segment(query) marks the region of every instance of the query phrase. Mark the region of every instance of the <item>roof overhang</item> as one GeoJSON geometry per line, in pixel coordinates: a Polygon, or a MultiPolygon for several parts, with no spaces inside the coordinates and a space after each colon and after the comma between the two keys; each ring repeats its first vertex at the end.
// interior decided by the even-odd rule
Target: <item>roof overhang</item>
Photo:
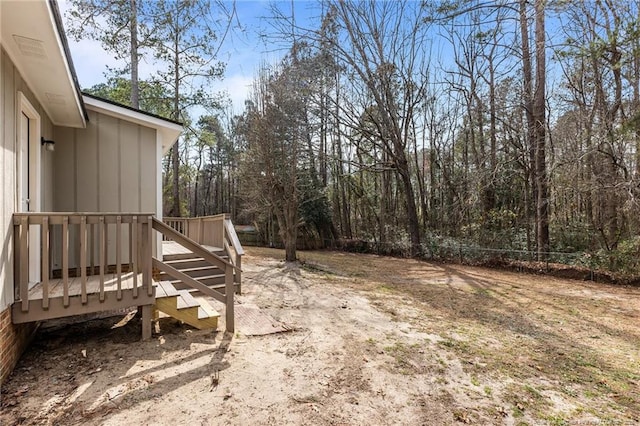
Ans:
{"type": "Polygon", "coordinates": [[[69,55],[57,5],[52,1],[30,1],[0,0],[0,43],[7,53],[30,89],[54,124],[60,126],[81,128],[86,125],[85,113],[76,82],[75,72],[69,55]]]}
{"type": "Polygon", "coordinates": [[[88,110],[90,110],[130,122],[155,129],[161,138],[162,152],[165,155],[177,140],[183,130],[183,126],[175,122],[168,120],[127,107],[114,104],[114,103],[98,99],[94,97],[83,95],[83,101],[88,110]]]}

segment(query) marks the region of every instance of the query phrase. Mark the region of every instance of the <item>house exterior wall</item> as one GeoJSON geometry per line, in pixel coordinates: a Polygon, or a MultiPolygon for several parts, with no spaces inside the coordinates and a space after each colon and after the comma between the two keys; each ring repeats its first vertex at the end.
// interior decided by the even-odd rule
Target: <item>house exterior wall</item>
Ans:
{"type": "MultiPolygon", "coordinates": [[[[54,127],[56,146],[54,161],[54,211],[71,212],[114,212],[133,213],[138,212],[155,213],[157,204],[157,153],[156,130],[103,114],[89,109],[89,120],[86,129],[78,129],[54,127]]],[[[115,264],[115,237],[110,237],[115,231],[111,230],[108,237],[108,263],[115,264]]],[[[74,267],[78,257],[75,252],[75,232],[71,229],[70,238],[70,266],[74,267]]],[[[60,268],[60,255],[53,253],[53,269],[60,268]]],[[[128,261],[128,248],[123,246],[124,256],[123,261],[128,261]]],[[[97,257],[97,246],[95,252],[97,257]]]]}
{"type": "MultiPolygon", "coordinates": [[[[41,135],[50,140],[53,136],[53,125],[43,109],[4,50],[0,50],[0,167],[2,171],[0,175],[0,339],[0,384],[7,377],[17,362],[35,328],[34,324],[28,325],[15,325],[11,323],[10,306],[14,299],[13,250],[13,238],[12,215],[17,209],[17,141],[16,122],[18,115],[18,92],[22,92],[40,116],[41,135]]],[[[53,153],[41,149],[41,210],[53,208],[53,190],[52,181],[53,153]]]]}

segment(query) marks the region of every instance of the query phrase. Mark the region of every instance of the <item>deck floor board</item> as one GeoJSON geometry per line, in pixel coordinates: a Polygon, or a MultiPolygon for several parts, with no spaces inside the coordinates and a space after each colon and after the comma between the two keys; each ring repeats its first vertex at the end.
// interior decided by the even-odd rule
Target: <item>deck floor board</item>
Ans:
{"type": "MultiPolygon", "coordinates": [[[[179,255],[192,253],[188,249],[179,244],[174,241],[162,241],[162,247],[163,255],[179,255]]],[[[223,250],[222,248],[206,245],[201,246],[203,247],[211,252],[215,253],[219,252],[223,250]]]]}
{"type": "MultiPolygon", "coordinates": [[[[49,298],[62,297],[64,292],[63,279],[53,279],[49,281],[49,298]]],[[[100,275],[87,276],[87,283],[86,288],[87,294],[99,293],[100,289],[100,275]]],[[[82,281],[81,277],[69,277],[69,297],[74,296],[81,295],[82,291],[81,285],[82,281]]],[[[105,281],[104,288],[105,292],[116,291],[118,287],[117,280],[117,276],[114,272],[110,274],[105,274],[105,281]]],[[[134,272],[122,273],[121,288],[124,290],[132,289],[134,286],[134,272]]],[[[43,285],[41,281],[29,290],[29,300],[39,300],[43,298],[43,285]]],[[[140,288],[142,284],[142,274],[139,272],[137,282],[140,288]]]]}

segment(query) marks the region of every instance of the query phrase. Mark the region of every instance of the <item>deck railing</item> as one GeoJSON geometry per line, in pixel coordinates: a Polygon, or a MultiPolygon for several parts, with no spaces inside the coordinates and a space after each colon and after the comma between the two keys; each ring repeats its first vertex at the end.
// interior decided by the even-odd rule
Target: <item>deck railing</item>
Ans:
{"type": "MultiPolygon", "coordinates": [[[[244,254],[244,252],[236,233],[234,227],[228,214],[219,214],[219,215],[190,218],[184,218],[166,217],[162,220],[170,227],[194,241],[202,245],[213,246],[213,247],[222,248],[229,257],[229,261],[234,267],[234,280],[238,287],[238,292],[241,293],[241,268],[242,264],[241,259],[244,254]]],[[[163,235],[165,241],[168,238],[163,235]]]]}
{"type": "Polygon", "coordinates": [[[241,261],[244,251],[241,245],[232,222],[230,218],[225,217],[224,224],[223,243],[223,247],[228,254],[230,262],[235,266],[235,282],[238,286],[238,293],[241,293],[241,271],[242,265],[241,261]]]}
{"type": "Polygon", "coordinates": [[[219,214],[219,215],[185,218],[166,217],[162,220],[175,230],[186,236],[192,240],[202,245],[206,245],[223,248],[224,221],[228,218],[226,214],[219,214]]]}
{"type": "Polygon", "coordinates": [[[173,227],[154,218],[153,219],[153,229],[162,234],[163,240],[169,240],[178,243],[210,264],[219,268],[224,271],[225,277],[225,290],[224,294],[204,284],[197,279],[190,276],[157,258],[153,257],[153,267],[184,283],[186,285],[225,304],[225,314],[226,330],[230,332],[234,332],[234,272],[239,275],[239,268],[223,258],[203,247],[199,243],[173,228],[173,227]]]}
{"type": "Polygon", "coordinates": [[[49,309],[50,283],[55,275],[59,275],[58,286],[62,285],[62,305],[65,309],[70,303],[70,276],[80,277],[80,302],[86,305],[90,292],[87,287],[88,276],[99,276],[99,302],[105,301],[105,280],[107,274],[114,274],[116,299],[122,298],[124,273],[133,280],[133,297],[137,299],[139,289],[149,297],[153,295],[152,274],[152,214],[142,213],[56,213],[17,213],[13,214],[14,234],[14,246],[15,297],[24,313],[29,310],[29,286],[39,282],[42,288],[41,301],[43,309],[49,309]]]}

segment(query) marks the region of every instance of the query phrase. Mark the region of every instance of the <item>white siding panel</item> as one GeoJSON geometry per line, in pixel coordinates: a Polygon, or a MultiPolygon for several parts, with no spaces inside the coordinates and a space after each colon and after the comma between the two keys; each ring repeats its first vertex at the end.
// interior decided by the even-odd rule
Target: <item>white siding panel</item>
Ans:
{"type": "MultiPolygon", "coordinates": [[[[2,172],[0,179],[0,240],[2,244],[0,248],[0,312],[13,302],[14,283],[13,264],[13,231],[12,216],[17,206],[16,164],[16,119],[18,111],[17,91],[21,91],[39,113],[41,122],[40,134],[51,136],[53,128],[51,122],[41,106],[3,49],[0,53],[0,125],[0,165],[2,172]]],[[[53,208],[53,181],[52,177],[53,153],[46,157],[43,155],[41,167],[41,207],[53,208]]]]}
{"type": "Polygon", "coordinates": [[[76,174],[74,179],[76,204],[77,211],[82,212],[92,212],[99,211],[98,194],[99,190],[98,179],[99,164],[98,155],[98,129],[100,125],[100,117],[96,114],[90,114],[90,121],[86,129],[76,130],[76,135],[75,152],[74,157],[76,174]]]}
{"type": "Polygon", "coordinates": [[[119,183],[120,179],[119,173],[120,165],[118,153],[120,143],[119,126],[119,120],[102,114],[99,118],[98,139],[98,165],[97,163],[99,181],[97,189],[99,202],[98,207],[98,211],[111,212],[116,212],[120,211],[119,183]]]}
{"type": "Polygon", "coordinates": [[[140,211],[147,212],[155,212],[157,198],[156,194],[157,190],[157,169],[159,166],[156,160],[156,131],[153,129],[141,127],[140,154],[140,184],[139,189],[140,203],[140,211]]]}
{"type": "Polygon", "coordinates": [[[122,122],[120,127],[122,139],[122,143],[120,153],[120,174],[121,178],[120,183],[121,203],[122,211],[140,211],[140,205],[141,205],[139,193],[140,183],[140,154],[139,150],[140,142],[140,126],[130,123],[122,122]]]}
{"type": "Polygon", "coordinates": [[[76,184],[75,135],[75,130],[70,128],[56,127],[54,134],[54,140],[56,141],[54,163],[53,167],[54,173],[54,185],[56,189],[52,210],[68,212],[78,211],[76,200],[76,184]]]}
{"type": "Polygon", "coordinates": [[[3,50],[0,53],[0,104],[0,118],[2,125],[0,136],[0,164],[2,168],[0,203],[0,238],[2,242],[0,257],[0,287],[0,312],[4,310],[13,300],[13,257],[11,216],[14,210],[15,188],[14,178],[15,174],[14,122],[15,118],[14,96],[12,95],[15,91],[13,80],[13,66],[3,50]]]}
{"type": "MultiPolygon", "coordinates": [[[[77,129],[55,128],[56,150],[54,158],[55,186],[54,211],[101,212],[155,212],[157,200],[156,130],[92,111],[89,111],[89,121],[86,129],[77,129]]],[[[109,263],[115,263],[115,230],[110,230],[108,237],[108,249],[109,263]]],[[[128,249],[123,247],[124,261],[128,259],[128,249]]],[[[71,236],[71,247],[75,246],[75,232],[71,236]]],[[[54,263],[59,262],[59,256],[55,256],[54,263]]],[[[71,260],[71,266],[75,266],[75,261],[71,260]]],[[[76,258],[73,253],[69,259],[76,258]]]]}

